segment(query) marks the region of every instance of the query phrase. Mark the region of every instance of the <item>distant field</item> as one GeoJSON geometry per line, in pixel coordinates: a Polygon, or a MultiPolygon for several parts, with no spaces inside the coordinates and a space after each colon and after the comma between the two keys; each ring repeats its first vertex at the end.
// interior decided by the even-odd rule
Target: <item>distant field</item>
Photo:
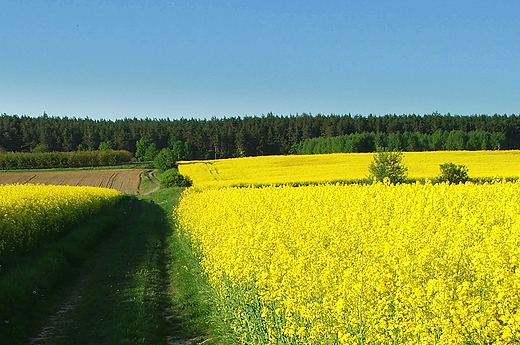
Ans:
{"type": "MultiPolygon", "coordinates": [[[[194,182],[194,186],[202,188],[254,184],[273,184],[319,182],[346,180],[357,180],[365,178],[368,173],[368,167],[373,157],[373,153],[339,153],[337,154],[304,155],[248,157],[218,160],[180,162],[179,169],[182,174],[190,177],[194,182]]],[[[439,165],[448,162],[466,165],[469,169],[469,176],[475,178],[490,177],[520,177],[520,151],[446,151],[424,152],[405,152],[403,162],[409,168],[408,175],[412,178],[432,178],[439,175],[439,165]]]]}
{"type": "Polygon", "coordinates": [[[46,171],[24,172],[0,172],[0,184],[25,184],[29,183],[34,184],[59,185],[103,187],[115,189],[125,193],[137,194],[139,190],[140,179],[141,173],[145,170],[139,169],[119,169],[115,170],[87,170],[65,171],[46,171]]]}

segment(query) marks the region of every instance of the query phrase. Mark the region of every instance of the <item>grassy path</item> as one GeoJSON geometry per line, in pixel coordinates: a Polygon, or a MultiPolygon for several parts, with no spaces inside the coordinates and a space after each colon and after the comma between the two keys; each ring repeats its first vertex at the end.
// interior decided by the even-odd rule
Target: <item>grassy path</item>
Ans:
{"type": "Polygon", "coordinates": [[[168,236],[172,233],[171,210],[180,193],[180,189],[159,190],[135,201],[131,214],[96,247],[87,261],[82,265],[72,281],[62,293],[62,297],[38,332],[32,337],[31,344],[39,345],[82,344],[166,344],[184,345],[203,342],[203,337],[197,337],[189,331],[188,321],[179,316],[179,311],[173,302],[169,273],[172,255],[167,244],[168,236]]]}

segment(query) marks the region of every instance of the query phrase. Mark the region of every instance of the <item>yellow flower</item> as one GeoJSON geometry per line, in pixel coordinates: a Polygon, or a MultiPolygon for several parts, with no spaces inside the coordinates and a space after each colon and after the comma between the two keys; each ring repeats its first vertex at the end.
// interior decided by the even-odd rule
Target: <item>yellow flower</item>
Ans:
{"type": "Polygon", "coordinates": [[[406,185],[325,185],[302,187],[229,188],[185,191],[174,215],[179,223],[181,233],[189,238],[202,254],[201,262],[215,290],[219,292],[228,311],[224,317],[247,320],[246,343],[259,343],[259,339],[276,343],[311,344],[354,343],[377,344],[422,344],[505,343],[517,339],[520,332],[518,306],[520,302],[520,271],[518,267],[520,252],[520,183],[447,185],[429,183],[406,185]]]}
{"type": "Polygon", "coordinates": [[[29,184],[19,185],[0,185],[0,215],[4,215],[0,219],[0,256],[19,251],[27,250],[35,246],[43,239],[53,236],[56,232],[61,231],[66,227],[79,221],[97,212],[102,208],[113,204],[119,200],[121,193],[115,190],[103,188],[42,185],[33,185],[29,184]]]}

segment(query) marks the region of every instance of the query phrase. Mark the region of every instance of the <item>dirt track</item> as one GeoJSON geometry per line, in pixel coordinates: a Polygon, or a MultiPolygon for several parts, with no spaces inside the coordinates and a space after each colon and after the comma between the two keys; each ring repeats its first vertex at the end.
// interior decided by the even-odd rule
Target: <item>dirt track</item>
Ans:
{"type": "Polygon", "coordinates": [[[25,184],[30,183],[35,184],[85,186],[103,187],[116,189],[124,193],[138,194],[141,174],[144,170],[140,169],[119,169],[115,170],[90,170],[68,171],[48,171],[26,172],[0,172],[0,184],[16,184],[14,183],[25,184]]]}

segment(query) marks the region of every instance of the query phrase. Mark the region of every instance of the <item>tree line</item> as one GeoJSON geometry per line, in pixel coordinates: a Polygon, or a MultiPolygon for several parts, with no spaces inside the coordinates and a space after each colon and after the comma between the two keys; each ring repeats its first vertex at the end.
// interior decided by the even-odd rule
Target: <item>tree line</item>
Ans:
{"type": "Polygon", "coordinates": [[[384,147],[390,151],[427,151],[450,150],[492,150],[509,149],[505,133],[498,132],[476,131],[465,132],[461,130],[444,131],[439,129],[432,134],[425,134],[417,132],[377,133],[372,132],[366,133],[358,133],[326,138],[324,137],[309,139],[295,145],[291,148],[290,153],[301,154],[315,154],[345,152],[373,152],[384,147]]]}
{"type": "Polygon", "coordinates": [[[457,131],[467,136],[472,136],[471,132],[486,132],[499,137],[500,147],[491,146],[490,148],[511,149],[520,149],[520,115],[475,115],[467,116],[435,113],[423,115],[387,115],[381,116],[302,114],[287,116],[269,114],[260,116],[202,119],[174,119],[128,118],[117,120],[97,120],[86,118],[55,117],[44,114],[38,117],[0,114],[0,151],[9,152],[31,152],[36,150],[53,152],[58,151],[65,152],[91,150],[98,150],[102,143],[109,143],[114,150],[126,150],[135,154],[138,149],[138,142],[143,139],[153,146],[150,152],[157,152],[164,148],[169,148],[173,142],[180,141],[185,145],[186,159],[201,159],[282,154],[289,154],[294,145],[315,138],[329,138],[355,134],[382,133],[388,136],[399,134],[404,137],[409,133],[430,136],[457,131]]]}

